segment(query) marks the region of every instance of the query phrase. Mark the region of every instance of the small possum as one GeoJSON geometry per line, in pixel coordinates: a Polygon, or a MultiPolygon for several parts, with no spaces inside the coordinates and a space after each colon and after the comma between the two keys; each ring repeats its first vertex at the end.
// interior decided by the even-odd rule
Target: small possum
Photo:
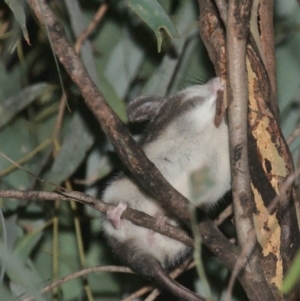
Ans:
{"type": "MultiPolygon", "coordinates": [[[[208,205],[216,203],[230,188],[230,175],[228,129],[224,120],[217,129],[214,123],[216,106],[217,90],[224,90],[220,78],[214,78],[203,85],[195,85],[181,91],[172,96],[164,98],[155,96],[141,96],[131,102],[127,109],[129,119],[133,122],[149,121],[149,124],[139,143],[147,156],[156,166],[173,187],[179,191],[182,195],[189,199],[191,195],[189,182],[191,173],[202,168],[208,170],[210,178],[214,181],[214,185],[206,190],[207,192],[201,196],[200,205],[208,205]]],[[[114,252],[133,270],[138,273],[151,278],[159,284],[162,288],[170,291],[182,300],[189,300],[198,301],[203,299],[172,280],[165,271],[179,263],[192,250],[182,243],[142,227],[137,226],[120,218],[127,206],[146,213],[156,218],[158,223],[163,224],[168,216],[167,222],[172,225],[178,225],[178,221],[163,210],[159,203],[152,197],[142,190],[132,177],[122,174],[108,185],[103,195],[103,202],[117,206],[107,211],[107,219],[103,221],[104,232],[114,252]]]]}

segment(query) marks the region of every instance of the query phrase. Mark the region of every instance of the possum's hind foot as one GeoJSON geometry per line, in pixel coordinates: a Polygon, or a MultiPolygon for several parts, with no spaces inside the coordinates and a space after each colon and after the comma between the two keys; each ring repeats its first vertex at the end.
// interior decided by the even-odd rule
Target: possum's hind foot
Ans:
{"type": "Polygon", "coordinates": [[[123,225],[124,221],[121,218],[121,216],[126,209],[127,207],[127,203],[123,202],[121,202],[116,206],[112,207],[112,206],[109,207],[106,214],[106,217],[111,223],[115,229],[120,229],[123,225]]]}

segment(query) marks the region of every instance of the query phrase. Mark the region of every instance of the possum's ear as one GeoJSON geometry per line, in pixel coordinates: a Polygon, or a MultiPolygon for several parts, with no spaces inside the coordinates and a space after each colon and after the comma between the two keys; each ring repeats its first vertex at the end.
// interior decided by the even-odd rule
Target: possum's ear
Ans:
{"type": "Polygon", "coordinates": [[[127,109],[127,113],[128,117],[131,122],[141,122],[149,120],[152,120],[158,113],[160,109],[165,102],[166,99],[162,98],[164,97],[155,96],[140,96],[135,99],[131,101],[128,105],[127,109]]]}

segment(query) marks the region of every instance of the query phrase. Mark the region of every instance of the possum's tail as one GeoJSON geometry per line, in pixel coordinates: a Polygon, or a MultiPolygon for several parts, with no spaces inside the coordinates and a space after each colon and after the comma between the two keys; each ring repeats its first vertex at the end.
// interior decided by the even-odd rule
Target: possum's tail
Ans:
{"type": "Polygon", "coordinates": [[[158,260],[152,256],[152,255],[139,250],[135,246],[134,241],[120,242],[116,240],[111,237],[107,237],[110,244],[115,252],[119,255],[121,260],[131,268],[132,270],[141,275],[149,278],[158,284],[161,289],[165,290],[170,292],[183,301],[205,301],[204,298],[199,296],[173,280],[164,269],[158,260]]]}
{"type": "Polygon", "coordinates": [[[153,279],[162,289],[170,291],[172,293],[181,300],[188,301],[204,301],[207,300],[191,291],[186,288],[173,280],[162,267],[159,262],[158,262],[154,259],[153,258],[152,267],[152,277],[153,279]]]}

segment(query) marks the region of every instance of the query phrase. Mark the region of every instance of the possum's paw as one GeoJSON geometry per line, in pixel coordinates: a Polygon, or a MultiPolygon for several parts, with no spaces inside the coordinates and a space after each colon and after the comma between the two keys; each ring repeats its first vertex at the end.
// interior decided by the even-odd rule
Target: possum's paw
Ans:
{"type": "Polygon", "coordinates": [[[160,227],[164,227],[166,223],[169,219],[164,215],[158,214],[157,213],[156,218],[155,224],[160,227]]]}
{"type": "Polygon", "coordinates": [[[126,209],[127,207],[127,203],[123,202],[121,202],[116,206],[112,207],[112,206],[109,207],[106,214],[107,219],[109,220],[115,229],[120,229],[122,226],[124,222],[123,220],[122,222],[121,216],[126,209]]]}
{"type": "Polygon", "coordinates": [[[210,81],[211,86],[212,94],[216,94],[217,92],[217,91],[221,90],[219,91],[224,91],[224,84],[219,77],[217,77],[211,80],[210,81]]]}
{"type": "MultiPolygon", "coordinates": [[[[163,228],[169,220],[166,216],[160,213],[158,213],[154,215],[155,219],[155,223],[157,227],[163,228]]],[[[150,246],[155,244],[157,232],[153,231],[154,230],[149,230],[147,236],[147,241],[149,245],[150,246]]]]}

